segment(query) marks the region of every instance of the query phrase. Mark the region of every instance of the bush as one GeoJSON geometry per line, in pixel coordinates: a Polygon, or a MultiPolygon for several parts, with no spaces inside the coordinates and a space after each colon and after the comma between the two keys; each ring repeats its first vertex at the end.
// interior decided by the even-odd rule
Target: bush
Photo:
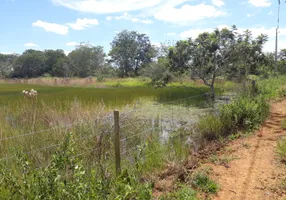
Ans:
{"type": "Polygon", "coordinates": [[[222,106],[219,110],[219,114],[217,115],[214,114],[204,117],[199,121],[198,126],[200,133],[207,139],[217,139],[221,136],[225,137],[238,131],[250,131],[254,129],[264,121],[268,115],[269,111],[269,106],[266,100],[260,96],[255,98],[251,97],[244,96],[246,97],[241,97],[231,103],[227,105],[222,106]]]}
{"type": "Polygon", "coordinates": [[[172,74],[169,70],[169,64],[167,60],[165,59],[160,59],[156,62],[152,63],[141,71],[142,75],[149,77],[151,80],[151,84],[156,87],[165,87],[167,83],[169,83],[172,79],[173,78],[172,74]]]}
{"type": "Polygon", "coordinates": [[[222,132],[223,130],[223,126],[222,122],[218,116],[214,115],[209,115],[204,117],[199,121],[198,126],[198,128],[203,136],[205,138],[210,140],[217,139],[222,132]]]}
{"type": "Polygon", "coordinates": [[[104,82],[104,80],[105,80],[103,75],[99,75],[98,77],[97,75],[97,82],[104,82]]]}
{"type": "Polygon", "coordinates": [[[228,135],[235,132],[239,130],[243,130],[248,131],[252,130],[262,123],[266,118],[268,116],[269,110],[269,106],[267,102],[261,97],[254,98],[248,97],[243,97],[236,100],[230,104],[228,105],[224,105],[220,110],[220,118],[224,126],[223,134],[228,135]]]}

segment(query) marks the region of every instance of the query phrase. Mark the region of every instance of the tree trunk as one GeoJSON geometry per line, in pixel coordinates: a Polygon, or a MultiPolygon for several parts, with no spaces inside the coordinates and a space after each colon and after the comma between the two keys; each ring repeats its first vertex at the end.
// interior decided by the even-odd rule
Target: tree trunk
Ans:
{"type": "Polygon", "coordinates": [[[210,87],[211,91],[211,95],[210,96],[212,101],[214,102],[215,100],[215,91],[214,84],[211,84],[210,87]]]}

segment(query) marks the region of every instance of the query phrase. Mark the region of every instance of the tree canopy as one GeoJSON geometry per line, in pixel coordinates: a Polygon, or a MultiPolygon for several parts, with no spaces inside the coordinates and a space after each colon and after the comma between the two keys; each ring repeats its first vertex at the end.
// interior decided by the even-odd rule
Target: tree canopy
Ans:
{"type": "Polygon", "coordinates": [[[123,77],[124,76],[135,76],[139,75],[139,70],[143,67],[150,63],[151,63],[152,59],[155,55],[155,51],[151,44],[149,37],[147,35],[138,33],[135,31],[131,31],[123,30],[122,32],[118,33],[111,43],[111,50],[108,55],[111,57],[110,62],[114,64],[115,66],[119,68],[120,72],[119,76],[123,77]]]}

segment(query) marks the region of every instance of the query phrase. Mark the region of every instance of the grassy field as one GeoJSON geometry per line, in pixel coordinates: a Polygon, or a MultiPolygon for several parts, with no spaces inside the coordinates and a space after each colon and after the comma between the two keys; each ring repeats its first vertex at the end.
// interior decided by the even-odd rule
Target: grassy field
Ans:
{"type": "MultiPolygon", "coordinates": [[[[70,161],[78,164],[73,167],[80,166],[85,169],[86,176],[80,175],[83,181],[88,181],[88,177],[95,177],[99,180],[115,181],[114,176],[114,155],[113,116],[109,115],[112,109],[119,109],[121,113],[121,136],[122,140],[121,147],[122,164],[124,169],[129,169],[128,173],[133,176],[135,182],[131,184],[135,191],[140,191],[143,186],[140,182],[136,181],[139,177],[155,169],[161,170],[166,160],[181,163],[188,157],[188,149],[187,138],[190,134],[190,130],[187,125],[180,129],[173,129],[171,122],[176,122],[175,126],[186,123],[179,120],[180,117],[186,121],[190,119],[193,108],[199,109],[205,102],[209,102],[208,97],[204,94],[210,90],[202,84],[189,81],[170,83],[168,87],[155,89],[148,84],[145,80],[137,79],[120,80],[119,86],[115,83],[119,80],[105,80],[104,87],[93,84],[73,84],[63,85],[45,84],[45,82],[11,83],[4,82],[0,83],[0,163],[6,170],[9,165],[16,177],[21,174],[22,167],[26,165],[24,161],[23,155],[27,155],[27,162],[34,177],[41,176],[44,180],[42,172],[34,169],[41,168],[50,172],[54,170],[49,167],[55,166],[61,176],[71,173],[75,176],[76,169],[58,169],[62,165],[71,165],[70,161]],[[33,88],[39,92],[37,99],[26,99],[22,94],[22,90],[29,90],[33,88]],[[65,145],[66,138],[72,132],[72,144],[65,145]],[[128,112],[133,110],[135,105],[141,114],[128,112]]],[[[222,94],[222,88],[227,89],[234,87],[232,83],[218,83],[216,89],[217,95],[222,94]]],[[[109,192],[119,186],[109,185],[98,185],[109,192]]],[[[8,193],[2,186],[0,190],[1,197],[8,193]]],[[[127,193],[124,182],[124,189],[120,189],[120,192],[127,193]]],[[[56,181],[68,181],[64,177],[56,181]]],[[[109,198],[114,199],[116,195],[109,198]]],[[[46,176],[54,176],[50,174],[46,176]]]]}
{"type": "MultiPolygon", "coordinates": [[[[144,107],[148,115],[140,114],[145,117],[148,116],[153,121],[160,111],[161,107],[152,108],[152,104],[159,105],[163,105],[167,102],[174,102],[170,104],[167,103],[164,109],[166,115],[172,115],[168,111],[172,105],[180,106],[199,106],[208,98],[203,94],[208,92],[208,88],[200,84],[195,87],[177,86],[169,86],[165,88],[154,89],[154,88],[145,86],[137,86],[144,83],[139,79],[127,79],[126,82],[136,82],[137,87],[112,87],[100,88],[85,86],[80,87],[62,86],[52,86],[41,84],[22,84],[0,83],[0,128],[1,138],[16,137],[25,133],[36,132],[47,129],[47,131],[27,137],[22,137],[11,140],[3,141],[0,147],[2,156],[9,152],[14,152],[18,149],[29,151],[34,148],[39,148],[43,143],[50,145],[59,142],[68,131],[76,131],[80,135],[88,134],[86,129],[93,133],[100,132],[93,127],[96,119],[101,119],[108,115],[112,109],[118,109],[123,113],[133,109],[135,105],[140,107],[144,107]],[[22,90],[29,90],[33,88],[38,91],[38,99],[26,99],[22,94],[22,90]],[[51,129],[55,127],[65,127],[70,124],[74,124],[80,122],[86,122],[88,124],[79,126],[76,125],[61,129],[51,129]]],[[[221,89],[217,89],[217,93],[221,93],[221,89]]],[[[151,124],[145,124],[146,128],[151,124]]],[[[101,122],[103,127],[105,122],[101,122]]]]}

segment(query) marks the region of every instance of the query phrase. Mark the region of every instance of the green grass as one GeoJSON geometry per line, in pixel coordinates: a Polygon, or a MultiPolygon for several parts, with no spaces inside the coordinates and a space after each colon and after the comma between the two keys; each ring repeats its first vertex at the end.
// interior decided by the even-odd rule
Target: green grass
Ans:
{"type": "Polygon", "coordinates": [[[257,81],[258,87],[258,88],[263,96],[268,99],[273,99],[283,97],[285,94],[285,88],[286,76],[283,75],[283,76],[276,77],[268,79],[262,79],[257,81]]]}
{"type": "Polygon", "coordinates": [[[209,160],[210,162],[215,164],[218,165],[227,164],[234,160],[239,159],[239,157],[232,156],[222,155],[224,156],[219,156],[215,154],[214,154],[210,156],[209,160]]]}
{"type": "Polygon", "coordinates": [[[164,195],[160,197],[160,200],[198,200],[197,196],[197,192],[189,186],[185,185],[181,185],[179,189],[177,191],[164,195]]]}
{"type": "Polygon", "coordinates": [[[277,149],[277,153],[279,157],[282,162],[286,162],[286,138],[281,139],[279,142],[278,140],[277,149]]]}
{"type": "MultiPolygon", "coordinates": [[[[148,86],[148,80],[128,79],[124,81],[120,80],[118,85],[118,80],[107,80],[102,83],[111,86],[107,88],[78,87],[70,87],[29,84],[14,84],[0,83],[0,124],[1,138],[16,137],[1,142],[0,153],[2,157],[15,155],[19,152],[28,152],[26,160],[22,158],[9,159],[1,163],[2,169],[0,181],[5,179],[6,188],[0,188],[0,195],[7,194],[6,196],[17,194],[17,198],[25,199],[29,194],[32,200],[40,193],[52,197],[51,188],[56,188],[55,193],[66,199],[76,199],[77,192],[83,198],[100,199],[151,199],[152,188],[150,183],[142,183],[141,178],[153,171],[162,169],[167,161],[182,164],[188,156],[189,147],[182,143],[190,133],[185,131],[175,131],[171,133],[168,141],[162,141],[162,130],[158,119],[157,129],[148,132],[144,132],[154,126],[154,116],[148,120],[138,120],[132,115],[121,117],[121,138],[125,139],[132,136],[132,138],[121,143],[122,168],[123,174],[119,177],[115,178],[114,153],[114,139],[112,121],[103,119],[111,109],[117,108],[123,111],[130,109],[137,102],[148,106],[154,104],[160,105],[167,109],[169,105],[178,106],[186,111],[189,106],[200,106],[202,101],[207,99],[203,96],[187,99],[209,91],[207,87],[199,84],[186,86],[169,86],[165,88],[155,89],[148,86]],[[63,142],[70,132],[73,136],[73,147],[67,151],[62,148],[54,148],[40,149],[63,142]],[[37,100],[24,99],[21,92],[32,88],[38,91],[39,95],[37,100]],[[58,129],[49,129],[54,127],[72,124],[79,121],[86,122],[58,129]],[[48,130],[18,138],[17,136],[26,133],[44,130],[48,130]],[[66,178],[67,173],[72,173],[71,178],[66,178]],[[9,188],[14,184],[14,189],[9,188]],[[123,128],[126,124],[130,126],[123,128]],[[10,181],[15,181],[12,185],[10,181]]],[[[182,188],[174,196],[179,198],[196,199],[194,191],[188,188],[182,188]]],[[[204,189],[199,180],[197,187],[212,194],[215,186],[208,180],[204,189]]],[[[218,94],[222,92],[218,87],[216,90],[218,94]]],[[[170,110],[166,115],[171,115],[170,110]]]]}
{"type": "MultiPolygon", "coordinates": [[[[158,101],[160,103],[167,102],[190,97],[204,93],[208,91],[208,88],[202,86],[192,87],[171,87],[156,89],[149,87],[133,87],[111,88],[89,88],[69,87],[51,86],[24,84],[0,84],[0,106],[6,106],[16,102],[22,103],[24,98],[21,92],[24,90],[29,90],[33,88],[39,92],[38,100],[47,104],[52,104],[61,106],[61,107],[68,103],[72,102],[76,99],[81,102],[88,105],[94,105],[99,103],[103,101],[107,106],[115,107],[119,107],[123,106],[127,104],[133,103],[137,100],[144,98],[143,99],[158,101]]],[[[193,100],[199,102],[204,97],[195,99],[193,100]]]]}
{"type": "Polygon", "coordinates": [[[284,119],[281,123],[281,125],[282,129],[286,130],[286,120],[284,119]]]}
{"type": "Polygon", "coordinates": [[[236,99],[229,104],[221,106],[218,112],[209,115],[200,119],[197,125],[199,131],[205,139],[211,140],[225,138],[230,135],[231,135],[240,131],[246,132],[251,131],[258,127],[267,117],[269,112],[269,105],[267,101],[263,97],[259,96],[254,97],[250,96],[243,96],[236,99]]]}
{"type": "Polygon", "coordinates": [[[202,191],[203,192],[211,194],[215,194],[217,193],[219,189],[219,185],[209,177],[208,172],[208,171],[203,170],[201,171],[197,171],[193,176],[192,183],[194,187],[202,191]]]}

